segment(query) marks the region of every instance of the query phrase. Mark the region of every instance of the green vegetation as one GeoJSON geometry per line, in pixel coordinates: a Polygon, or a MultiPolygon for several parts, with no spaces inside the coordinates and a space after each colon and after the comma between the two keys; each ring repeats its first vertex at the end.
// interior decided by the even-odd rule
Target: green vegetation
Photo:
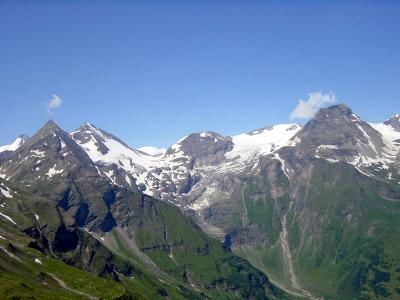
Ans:
{"type": "MultiPolygon", "coordinates": [[[[390,185],[362,175],[351,166],[343,163],[331,164],[323,160],[313,160],[312,164],[304,165],[303,170],[308,175],[303,177],[299,174],[296,197],[292,207],[287,216],[289,244],[296,274],[301,287],[317,295],[323,295],[325,299],[398,299],[400,282],[400,201],[392,199],[386,195],[400,195],[400,190],[397,183],[390,185]]],[[[237,247],[235,251],[267,274],[275,281],[289,289],[291,285],[282,256],[282,249],[277,242],[281,231],[280,220],[276,218],[288,210],[286,195],[274,199],[268,192],[270,188],[268,178],[264,177],[255,183],[247,185],[244,195],[250,222],[256,225],[268,238],[268,244],[237,247]],[[263,195],[255,199],[254,195],[263,195]]],[[[277,184],[285,185],[284,180],[277,184]]]]}
{"type": "MultiPolygon", "coordinates": [[[[141,252],[152,260],[163,273],[171,280],[203,293],[203,297],[208,297],[214,299],[238,298],[257,299],[268,297],[278,297],[283,298],[287,296],[268,282],[268,278],[245,261],[224,250],[221,243],[211,239],[204,233],[189,219],[183,216],[177,209],[161,202],[146,198],[147,205],[144,209],[147,213],[139,213],[147,217],[142,217],[137,229],[134,234],[137,245],[141,252]]],[[[121,238],[114,231],[114,236],[118,242],[119,247],[118,252],[122,253],[134,260],[138,261],[137,256],[132,255],[132,250],[128,250],[129,245],[123,243],[121,238]]]]}
{"type": "Polygon", "coordinates": [[[0,299],[88,299],[88,295],[95,297],[102,297],[105,299],[114,299],[125,293],[125,287],[121,284],[111,280],[100,278],[89,273],[72,267],[59,260],[46,255],[34,249],[26,247],[30,239],[8,224],[4,220],[0,220],[0,227],[2,239],[0,239],[0,299]],[[64,287],[59,283],[61,282],[65,285],[64,287]]]}
{"type": "Polygon", "coordinates": [[[17,226],[4,219],[0,219],[0,235],[7,239],[1,240],[4,250],[0,250],[2,262],[0,266],[0,294],[0,298],[15,299],[33,297],[37,299],[87,299],[91,297],[109,299],[160,299],[164,298],[175,299],[266,299],[270,298],[289,299],[286,294],[271,284],[266,276],[242,259],[225,250],[221,243],[210,238],[204,233],[188,218],[182,215],[177,208],[137,193],[130,193],[131,202],[126,201],[125,194],[120,200],[122,205],[130,205],[134,214],[127,219],[130,225],[123,229],[117,227],[107,234],[107,242],[102,242],[91,234],[73,224],[67,228],[65,224],[71,223],[70,216],[60,214],[60,210],[54,205],[54,201],[21,192],[13,198],[5,201],[6,208],[2,210],[16,221],[17,226]],[[37,258],[41,263],[35,262],[37,258]],[[39,215],[38,221],[35,214],[39,215]]]}

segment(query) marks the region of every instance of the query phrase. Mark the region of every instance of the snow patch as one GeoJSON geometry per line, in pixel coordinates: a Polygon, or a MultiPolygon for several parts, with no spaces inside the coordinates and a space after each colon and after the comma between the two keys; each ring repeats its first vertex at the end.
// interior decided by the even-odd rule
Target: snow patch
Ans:
{"type": "Polygon", "coordinates": [[[165,154],[166,150],[165,148],[160,148],[149,146],[144,146],[137,149],[149,155],[154,156],[159,156],[165,154]]]}
{"type": "Polygon", "coordinates": [[[125,177],[125,179],[129,186],[132,186],[132,184],[131,180],[127,174],[125,177]]]}
{"type": "Polygon", "coordinates": [[[338,149],[338,146],[336,145],[319,145],[317,149],[317,150],[324,149],[338,149]]]}
{"type": "Polygon", "coordinates": [[[9,198],[13,198],[13,197],[10,192],[10,190],[8,190],[5,186],[5,189],[4,189],[0,187],[0,192],[5,196],[3,197],[9,198]]]}
{"type": "Polygon", "coordinates": [[[254,131],[250,134],[242,134],[231,137],[234,145],[232,151],[226,153],[226,159],[232,159],[238,156],[244,161],[248,160],[256,155],[264,155],[272,153],[285,146],[291,146],[290,140],[301,128],[301,126],[294,124],[282,124],[273,126],[270,128],[254,131]]]}
{"type": "Polygon", "coordinates": [[[281,164],[281,168],[284,173],[289,180],[290,177],[289,176],[288,169],[284,160],[280,157],[278,153],[276,153],[274,157],[278,160],[279,160],[281,164]]]}
{"type": "Polygon", "coordinates": [[[32,154],[38,157],[41,158],[45,156],[45,152],[44,151],[36,150],[32,150],[29,152],[34,153],[32,154]]]}
{"type": "Polygon", "coordinates": [[[56,164],[53,164],[55,165],[51,168],[49,170],[45,175],[50,178],[54,176],[54,175],[61,174],[65,171],[63,169],[59,170],[56,170],[56,164]]]}
{"type": "Polygon", "coordinates": [[[200,137],[205,138],[209,137],[213,137],[213,135],[207,132],[202,132],[201,134],[200,132],[200,137]]]}
{"type": "Polygon", "coordinates": [[[0,249],[4,251],[8,256],[20,262],[22,261],[15,255],[9,251],[3,246],[0,245],[0,249]]]}
{"type": "Polygon", "coordinates": [[[60,138],[61,148],[62,150],[65,146],[66,148],[66,145],[64,141],[62,141],[64,140],[60,138]]]}
{"type": "Polygon", "coordinates": [[[9,216],[4,214],[0,212],[0,216],[4,217],[6,219],[15,225],[17,225],[15,221],[14,223],[14,220],[10,217],[9,216]]]}

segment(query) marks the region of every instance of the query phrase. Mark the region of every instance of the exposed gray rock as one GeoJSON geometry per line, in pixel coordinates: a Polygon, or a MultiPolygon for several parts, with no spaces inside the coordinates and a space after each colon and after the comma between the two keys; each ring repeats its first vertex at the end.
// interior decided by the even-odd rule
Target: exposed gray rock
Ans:
{"type": "Polygon", "coordinates": [[[384,122],[384,124],[392,126],[395,130],[400,132],[400,115],[396,115],[392,117],[384,122]]]}

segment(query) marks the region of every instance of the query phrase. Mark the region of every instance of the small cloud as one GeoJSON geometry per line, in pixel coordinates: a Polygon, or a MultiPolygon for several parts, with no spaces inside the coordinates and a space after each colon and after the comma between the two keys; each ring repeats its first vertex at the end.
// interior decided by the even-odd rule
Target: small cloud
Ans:
{"type": "Polygon", "coordinates": [[[324,94],[320,91],[318,92],[312,92],[308,94],[308,99],[305,101],[299,98],[296,108],[291,112],[290,117],[292,119],[304,119],[313,117],[318,110],[318,109],[327,104],[334,104],[337,100],[335,94],[331,92],[324,94]]]}
{"type": "Polygon", "coordinates": [[[52,113],[52,110],[60,107],[62,103],[62,99],[58,96],[57,95],[53,95],[52,99],[50,101],[47,105],[47,109],[48,113],[52,113]]]}

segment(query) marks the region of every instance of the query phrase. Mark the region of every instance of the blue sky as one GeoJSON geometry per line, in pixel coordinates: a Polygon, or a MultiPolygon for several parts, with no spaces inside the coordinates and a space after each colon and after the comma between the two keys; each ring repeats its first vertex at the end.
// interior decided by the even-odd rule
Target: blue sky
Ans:
{"type": "Polygon", "coordinates": [[[134,147],[146,145],[167,146],[188,133],[209,130],[230,135],[277,123],[303,122],[307,119],[289,119],[299,99],[307,100],[310,93],[321,91],[321,95],[347,104],[365,120],[379,121],[400,112],[400,1],[143,1],[0,1],[0,145],[8,144],[20,133],[33,134],[50,117],[66,130],[72,130],[85,122],[90,122],[116,135],[134,147]],[[53,98],[53,108],[46,107],[53,98]]]}

